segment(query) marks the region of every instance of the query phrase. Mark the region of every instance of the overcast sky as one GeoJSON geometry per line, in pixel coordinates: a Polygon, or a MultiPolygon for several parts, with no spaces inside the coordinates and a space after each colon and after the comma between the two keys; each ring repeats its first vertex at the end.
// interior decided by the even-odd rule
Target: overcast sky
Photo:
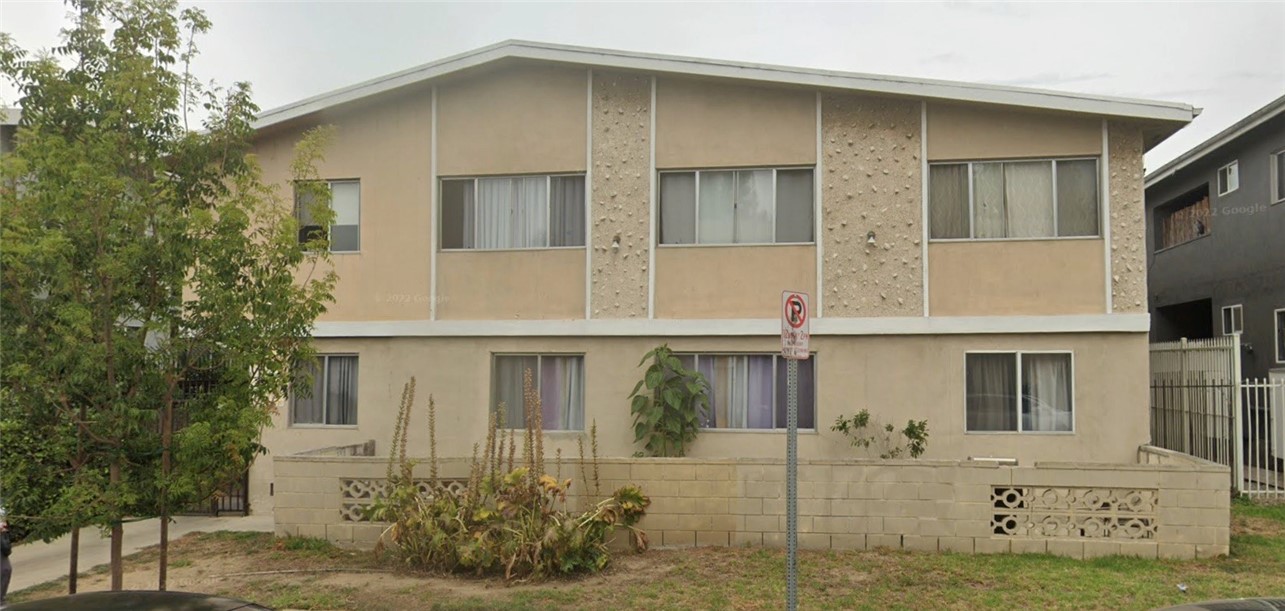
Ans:
{"type": "MultiPolygon", "coordinates": [[[[214,30],[201,40],[202,56],[195,69],[200,78],[226,84],[240,80],[252,82],[259,105],[265,109],[506,39],[518,39],[858,72],[959,80],[1181,102],[1205,108],[1199,119],[1147,155],[1147,168],[1153,169],[1285,93],[1285,2],[982,4],[956,2],[903,4],[869,3],[656,4],[353,2],[196,1],[214,22],[214,30]]],[[[61,0],[0,0],[0,27],[27,49],[43,49],[57,43],[67,10],[61,0]]],[[[13,89],[0,89],[0,103],[15,104],[13,89]]]]}

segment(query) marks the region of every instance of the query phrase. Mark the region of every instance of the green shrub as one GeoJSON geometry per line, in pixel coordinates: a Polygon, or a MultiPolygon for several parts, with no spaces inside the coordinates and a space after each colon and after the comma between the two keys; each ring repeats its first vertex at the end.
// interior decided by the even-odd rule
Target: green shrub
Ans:
{"type": "MultiPolygon", "coordinates": [[[[561,479],[561,455],[559,451],[556,477],[544,472],[541,409],[528,369],[524,379],[526,438],[521,465],[513,466],[517,443],[512,433],[504,440],[496,413],[492,412],[485,449],[475,444],[468,485],[461,490],[451,490],[436,478],[435,403],[429,398],[431,466],[430,494],[422,494],[412,477],[413,463],[405,457],[408,417],[414,394],[414,380],[406,384],[389,463],[389,492],[370,506],[367,518],[390,523],[377,545],[377,552],[389,554],[412,569],[449,572],[464,571],[480,574],[502,574],[507,578],[543,577],[602,570],[611,558],[605,541],[616,528],[627,532],[635,549],[646,549],[648,542],[645,533],[636,527],[651,501],[635,485],[624,486],[580,514],[567,509],[571,479],[561,479]]],[[[593,473],[597,488],[596,429],[594,425],[593,473]]],[[[581,462],[582,474],[590,467],[581,462]]]]}
{"type": "Polygon", "coordinates": [[[631,393],[631,412],[634,418],[635,441],[642,444],[647,454],[654,456],[685,456],[686,446],[693,442],[699,430],[701,418],[708,410],[708,383],[701,373],[686,369],[666,345],[661,345],[645,354],[638,366],[651,362],[641,379],[631,393]]]}
{"type": "Polygon", "coordinates": [[[908,420],[906,427],[897,432],[893,424],[885,424],[875,432],[867,433],[867,429],[871,424],[871,416],[868,410],[863,409],[849,419],[840,413],[831,429],[848,437],[853,447],[870,448],[877,445],[880,452],[880,458],[887,459],[897,458],[907,453],[914,459],[925,453],[928,435],[927,420],[908,420]],[[906,440],[903,446],[901,439],[906,440]]]}

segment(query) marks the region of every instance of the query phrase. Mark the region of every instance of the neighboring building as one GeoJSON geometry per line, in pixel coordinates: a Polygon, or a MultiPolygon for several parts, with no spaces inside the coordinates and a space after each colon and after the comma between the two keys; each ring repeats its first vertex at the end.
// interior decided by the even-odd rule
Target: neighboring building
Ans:
{"type": "Polygon", "coordinates": [[[1285,95],[1146,176],[1148,292],[1153,316],[1152,337],[1153,341],[1205,338],[1238,332],[1242,333],[1242,369],[1246,377],[1263,378],[1273,368],[1285,368],[1285,95]]]}
{"type": "MultiPolygon", "coordinates": [[[[262,113],[257,148],[267,178],[288,192],[292,145],[313,125],[335,124],[338,134],[319,170],[332,183],[337,220],[331,231],[338,300],[315,326],[321,358],[314,397],[285,403],[263,442],[276,455],[391,438],[403,383],[416,376],[420,411],[431,393],[437,405],[438,455],[468,456],[485,435],[488,406],[507,403],[506,422],[516,427],[523,369],[533,369],[544,404],[547,455],[575,456],[578,439],[595,421],[602,455],[627,458],[636,451],[627,395],[641,375],[640,356],[664,342],[712,379],[713,418],[689,452],[696,457],[784,457],[784,365],[779,358],[779,299],[784,288],[811,293],[813,358],[801,366],[801,456],[809,460],[859,455],[830,425],[838,415],[868,408],[879,423],[929,420],[928,458],[1009,457],[1020,460],[1137,463],[1139,446],[1148,442],[1146,244],[1143,199],[1143,153],[1194,118],[1191,106],[984,85],[831,72],[509,41],[262,113]]],[[[270,509],[271,454],[253,467],[251,504],[258,511],[270,509]]],[[[411,454],[428,455],[422,410],[410,427],[411,454]]]]}

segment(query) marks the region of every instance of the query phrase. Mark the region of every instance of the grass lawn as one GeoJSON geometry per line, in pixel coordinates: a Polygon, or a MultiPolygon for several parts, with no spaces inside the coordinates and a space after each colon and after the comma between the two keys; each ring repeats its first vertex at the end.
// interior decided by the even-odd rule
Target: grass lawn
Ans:
{"type": "MultiPolygon", "coordinates": [[[[276,539],[262,533],[214,533],[188,535],[173,545],[171,571],[172,589],[204,591],[251,600],[277,608],[389,610],[419,609],[779,609],[785,598],[783,550],[728,548],[650,551],[644,554],[619,556],[604,574],[575,579],[511,585],[497,579],[418,575],[394,571],[368,554],[335,548],[323,541],[308,539],[276,539]]],[[[1003,608],[1147,609],[1209,599],[1255,596],[1285,596],[1285,506],[1268,506],[1234,503],[1231,557],[1191,561],[1163,561],[1116,557],[1083,561],[1040,555],[956,555],[881,550],[856,552],[800,552],[800,609],[1003,608]]],[[[146,551],[129,558],[126,587],[154,588],[156,552],[146,551]]],[[[12,596],[14,602],[57,595],[66,587],[57,581],[12,596]]],[[[98,588],[106,577],[99,573],[82,580],[82,591],[98,588]]]]}

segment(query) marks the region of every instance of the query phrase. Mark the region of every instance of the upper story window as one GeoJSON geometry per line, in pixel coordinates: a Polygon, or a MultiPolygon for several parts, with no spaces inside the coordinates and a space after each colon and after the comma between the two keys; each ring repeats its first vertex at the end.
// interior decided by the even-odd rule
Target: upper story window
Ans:
{"type": "MultiPolygon", "coordinates": [[[[703,429],[786,429],[787,391],[787,363],[781,356],[772,354],[684,354],[678,356],[684,367],[701,372],[710,384],[708,400],[710,409],[700,424],[703,429]]],[[[815,429],[815,398],[816,394],[815,355],[805,361],[799,361],[798,374],[798,429],[815,429]]]]}
{"type": "Polygon", "coordinates": [[[664,172],[660,174],[660,245],[697,244],[748,244],[809,243],[813,241],[814,216],[813,169],[775,169],[713,170],[664,172]]]}
{"type": "Polygon", "coordinates": [[[442,179],[441,184],[441,236],[443,249],[517,249],[559,247],[583,247],[585,242],[585,175],[538,175],[524,176],[454,179],[442,179]]]}
{"type": "Polygon", "coordinates": [[[1270,171],[1272,203],[1278,203],[1285,201],[1285,149],[1273,153],[1270,157],[1270,171]]]}
{"type": "Polygon", "coordinates": [[[1175,246],[1209,234],[1212,220],[1208,184],[1181,196],[1155,209],[1155,244],[1157,250],[1175,246]]]}
{"type": "Polygon", "coordinates": [[[495,355],[492,366],[492,409],[500,410],[501,426],[512,429],[526,429],[524,406],[524,380],[528,370],[532,378],[532,389],[539,397],[543,430],[584,430],[584,355],[495,355]]]}
{"type": "Polygon", "coordinates": [[[1236,305],[1226,306],[1221,309],[1222,319],[1222,331],[1223,335],[1230,335],[1243,332],[1243,306],[1237,303],[1236,305]]]}
{"type": "Polygon", "coordinates": [[[1099,236],[1098,159],[1056,159],[1058,160],[940,163],[931,165],[929,179],[930,235],[931,239],[985,239],[1099,236]]]}
{"type": "Polygon", "coordinates": [[[1234,161],[1229,164],[1219,169],[1217,178],[1218,186],[1218,195],[1220,196],[1228,194],[1237,190],[1239,186],[1239,180],[1238,161],[1234,161]]]}
{"type": "MultiPolygon", "coordinates": [[[[331,195],[331,207],[334,217],[328,233],[331,252],[358,252],[361,246],[360,223],[361,193],[359,180],[332,180],[327,182],[331,195]]],[[[326,230],[313,219],[313,209],[312,194],[296,189],[295,194],[295,203],[296,217],[299,222],[299,242],[304,243],[321,235],[326,230]]]]}
{"type": "Polygon", "coordinates": [[[306,386],[295,386],[292,390],[290,420],[291,425],[357,425],[358,357],[353,355],[319,355],[317,359],[303,368],[311,383],[306,386]]]}
{"type": "Polygon", "coordinates": [[[970,432],[1069,432],[1073,430],[1073,386],[1072,357],[1070,353],[996,352],[996,353],[966,353],[966,430],[970,432]]]}

